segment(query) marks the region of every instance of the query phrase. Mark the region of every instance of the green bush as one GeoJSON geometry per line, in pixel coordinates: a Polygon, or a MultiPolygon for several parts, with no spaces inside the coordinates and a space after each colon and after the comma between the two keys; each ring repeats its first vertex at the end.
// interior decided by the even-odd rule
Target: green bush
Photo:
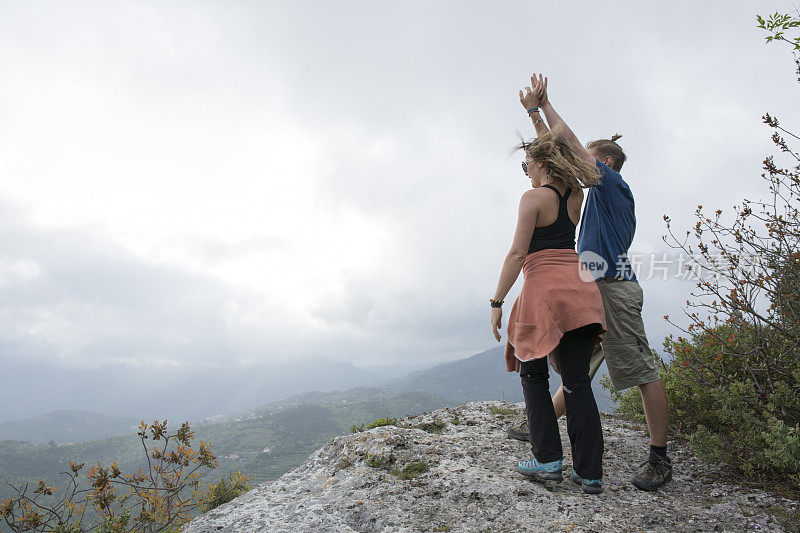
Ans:
{"type": "MultiPolygon", "coordinates": [[[[608,374],[603,374],[599,381],[604,390],[608,393],[610,398],[617,406],[615,410],[615,415],[644,423],[645,419],[641,396],[638,387],[633,387],[619,392],[615,390],[608,374]]],[[[661,376],[664,380],[663,372],[661,376]]]]}
{"type": "MultiPolygon", "coordinates": [[[[782,377],[786,381],[776,382],[772,392],[762,393],[758,383],[767,371],[763,364],[759,369],[754,362],[731,348],[737,345],[749,346],[753,339],[748,331],[741,327],[722,326],[694,335],[689,339],[668,337],[665,341],[665,348],[672,356],[670,361],[662,366],[660,373],[670,401],[670,433],[686,439],[694,451],[704,460],[726,464],[737,474],[755,481],[777,480],[789,483],[796,488],[800,486],[800,395],[792,392],[800,389],[800,359],[773,362],[778,366],[793,365],[792,371],[782,377]]],[[[640,393],[637,387],[618,393],[611,390],[609,381],[605,378],[600,382],[609,389],[613,400],[618,402],[616,414],[639,421],[645,421],[640,393]]],[[[770,335],[762,331],[760,335],[770,335]]]]}
{"type": "Polygon", "coordinates": [[[202,512],[205,513],[226,503],[245,493],[251,489],[248,483],[251,477],[244,476],[240,471],[229,473],[228,478],[221,478],[217,483],[211,484],[207,484],[203,496],[202,512]]]}
{"type": "Polygon", "coordinates": [[[353,425],[351,428],[351,433],[361,432],[372,429],[378,427],[387,426],[391,425],[396,427],[398,420],[395,418],[384,417],[384,418],[377,419],[370,423],[366,425],[363,423],[359,426],[353,425]]]}

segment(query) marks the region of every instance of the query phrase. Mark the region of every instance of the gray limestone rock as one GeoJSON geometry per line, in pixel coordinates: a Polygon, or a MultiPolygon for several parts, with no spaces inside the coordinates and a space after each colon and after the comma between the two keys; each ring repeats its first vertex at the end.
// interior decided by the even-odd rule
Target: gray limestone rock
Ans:
{"type": "MultiPolygon", "coordinates": [[[[521,419],[525,405],[500,402],[477,402],[403,419],[398,426],[388,426],[334,438],[298,467],[273,483],[261,485],[246,494],[192,521],[186,529],[186,533],[287,531],[386,532],[449,531],[501,532],[512,531],[598,531],[784,531],[773,513],[794,514],[798,502],[716,481],[714,467],[698,460],[684,446],[669,444],[674,468],[673,481],[652,494],[638,490],[630,482],[647,454],[647,440],[640,427],[609,417],[603,418],[605,490],[601,495],[586,495],[566,477],[562,482],[535,482],[515,473],[517,460],[531,458],[530,445],[506,437],[506,426],[521,419]],[[416,467],[418,475],[401,475],[416,467]],[[430,426],[439,420],[445,427],[430,426]]],[[[571,460],[564,419],[559,422],[565,453],[565,475],[569,472],[571,460]]]]}

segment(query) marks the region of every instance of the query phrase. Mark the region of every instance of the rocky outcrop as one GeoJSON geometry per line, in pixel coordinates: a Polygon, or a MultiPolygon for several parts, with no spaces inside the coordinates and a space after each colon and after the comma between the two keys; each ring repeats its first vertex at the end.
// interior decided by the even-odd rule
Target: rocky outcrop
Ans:
{"type": "MultiPolygon", "coordinates": [[[[607,416],[603,421],[605,445],[605,492],[596,496],[586,495],[570,481],[540,483],[528,480],[515,472],[516,461],[531,457],[529,444],[507,438],[505,431],[510,422],[521,419],[523,405],[500,402],[478,402],[404,419],[399,424],[334,438],[298,468],[192,521],[186,533],[283,531],[389,532],[422,531],[751,531],[784,531],[786,516],[797,516],[797,503],[767,493],[718,482],[714,468],[698,460],[683,446],[670,444],[674,468],[674,480],[657,492],[647,494],[629,483],[645,456],[647,441],[641,428],[607,416]]],[[[567,472],[571,463],[564,419],[560,420],[567,472]]]]}

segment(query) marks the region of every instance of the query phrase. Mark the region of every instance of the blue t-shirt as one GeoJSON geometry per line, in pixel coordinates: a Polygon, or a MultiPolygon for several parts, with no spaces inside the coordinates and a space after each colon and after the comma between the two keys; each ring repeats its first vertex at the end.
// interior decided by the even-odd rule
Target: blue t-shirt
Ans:
{"type": "Polygon", "coordinates": [[[588,252],[595,254],[605,261],[604,274],[602,267],[598,269],[595,277],[606,276],[619,276],[627,280],[637,281],[627,255],[634,236],[636,223],[634,199],[631,190],[620,174],[596,159],[596,164],[602,175],[600,183],[589,189],[580,227],[580,231],[577,242],[577,250],[585,264],[587,257],[600,260],[588,252]]]}

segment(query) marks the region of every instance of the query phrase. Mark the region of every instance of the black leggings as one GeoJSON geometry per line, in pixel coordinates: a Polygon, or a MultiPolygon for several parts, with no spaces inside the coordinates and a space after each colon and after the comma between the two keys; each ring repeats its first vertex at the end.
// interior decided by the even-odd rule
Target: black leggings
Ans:
{"type": "MultiPolygon", "coordinates": [[[[604,445],[598,409],[591,387],[589,375],[589,364],[598,324],[591,324],[564,333],[559,345],[559,364],[564,390],[568,434],[570,439],[574,469],[579,476],[586,479],[602,479],[602,458],[604,445]]],[[[560,459],[563,454],[561,441],[553,404],[549,391],[549,378],[547,357],[521,362],[520,372],[528,420],[530,440],[534,457],[542,464],[560,459]]]]}

